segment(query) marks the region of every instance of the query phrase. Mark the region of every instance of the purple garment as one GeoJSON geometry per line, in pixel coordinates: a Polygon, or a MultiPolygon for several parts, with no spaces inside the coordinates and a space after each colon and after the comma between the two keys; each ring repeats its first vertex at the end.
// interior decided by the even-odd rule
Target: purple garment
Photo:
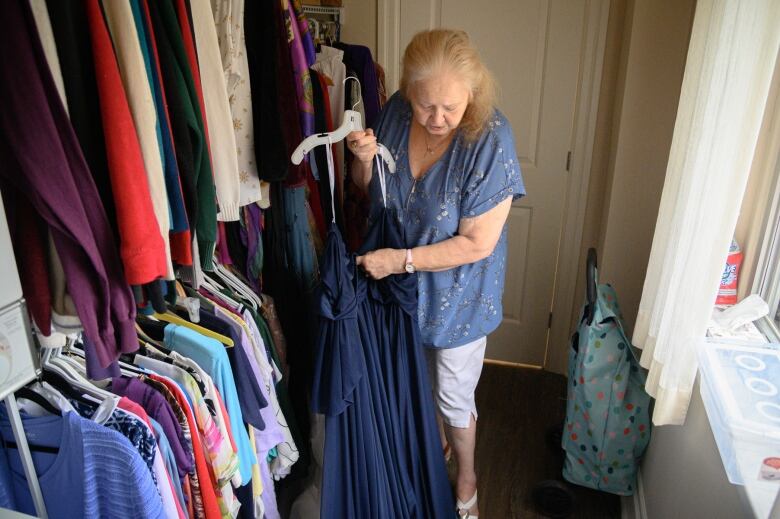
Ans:
{"type": "Polygon", "coordinates": [[[262,273],[263,259],[263,246],[261,238],[261,226],[262,210],[255,204],[245,207],[245,224],[241,230],[247,250],[246,274],[248,279],[252,284],[252,288],[259,293],[260,289],[260,278],[262,273]]]}
{"type": "Polygon", "coordinates": [[[86,360],[87,373],[89,378],[93,380],[102,380],[110,378],[117,377],[121,375],[120,369],[117,361],[111,362],[108,366],[104,367],[99,365],[94,346],[88,336],[84,336],[82,339],[86,360]]]}
{"type": "Polygon", "coordinates": [[[299,115],[301,124],[301,128],[304,138],[314,134],[314,118],[313,95],[309,66],[304,48],[303,40],[292,5],[292,3],[288,3],[289,27],[293,35],[293,39],[289,43],[299,109],[299,115]]]}
{"type": "MultiPolygon", "coordinates": [[[[261,414],[266,426],[262,433],[255,435],[256,445],[259,451],[267,452],[284,441],[284,436],[280,426],[275,416],[274,410],[270,404],[260,409],[261,414]]],[[[274,380],[269,380],[268,384],[263,378],[252,346],[248,337],[244,334],[242,338],[241,345],[248,357],[252,373],[257,382],[265,401],[270,402],[270,384],[274,380]]],[[[253,338],[257,344],[263,344],[263,340],[253,323],[251,314],[246,310],[244,310],[243,317],[249,328],[253,338]]]]}
{"type": "MultiPolygon", "coordinates": [[[[265,459],[269,451],[285,440],[281,427],[276,419],[274,410],[270,404],[261,410],[261,414],[266,425],[265,431],[255,433],[255,446],[259,459],[265,459]]],[[[262,463],[260,468],[263,487],[262,499],[265,507],[266,519],[276,519],[280,517],[278,511],[274,488],[274,482],[270,472],[270,463],[262,463]]],[[[254,375],[266,401],[271,402],[270,395],[271,387],[264,381],[251,344],[242,340],[242,347],[246,348],[247,353],[254,375]]],[[[258,345],[264,344],[251,315],[248,310],[244,310],[243,317],[249,328],[254,339],[258,345]]]]}
{"type": "Polygon", "coordinates": [[[365,126],[372,128],[381,110],[379,95],[379,87],[375,64],[370,49],[365,46],[337,43],[334,46],[344,51],[343,61],[347,68],[353,70],[357,74],[361,84],[362,99],[366,117],[365,126]]]}
{"type": "Polygon", "coordinates": [[[218,222],[217,228],[218,232],[218,241],[216,251],[220,264],[225,265],[232,265],[233,261],[230,256],[227,241],[227,239],[224,222],[218,222]]]}
{"type": "Polygon", "coordinates": [[[126,397],[141,406],[147,414],[161,425],[169,442],[179,468],[188,473],[194,465],[194,461],[191,455],[185,447],[188,443],[174,412],[163,395],[137,378],[123,376],[112,379],[111,391],[117,395],[126,397]]]}
{"type": "Polygon", "coordinates": [[[309,30],[308,20],[302,13],[300,2],[290,2],[294,12],[298,25],[298,29],[300,33],[305,54],[307,61],[307,66],[310,67],[316,62],[316,51],[313,39],[309,30]]]}
{"type": "MultiPolygon", "coordinates": [[[[285,439],[278,423],[271,405],[267,405],[259,410],[265,425],[265,429],[260,433],[255,435],[257,447],[266,453],[285,439]]],[[[270,398],[269,387],[263,379],[249,338],[246,334],[242,334],[241,347],[245,352],[249,361],[253,378],[255,379],[263,397],[266,402],[270,402],[270,398]]],[[[252,318],[247,311],[244,316],[247,320],[252,318]]]]}
{"type": "Polygon", "coordinates": [[[134,324],[135,307],[131,291],[124,278],[117,246],[99,195],[53,81],[38,36],[28,2],[0,2],[0,16],[8,25],[0,34],[0,165],[0,177],[26,195],[49,227],[64,270],[69,291],[86,334],[94,346],[93,350],[99,366],[106,367],[123,352],[137,351],[138,345],[134,324]]]}

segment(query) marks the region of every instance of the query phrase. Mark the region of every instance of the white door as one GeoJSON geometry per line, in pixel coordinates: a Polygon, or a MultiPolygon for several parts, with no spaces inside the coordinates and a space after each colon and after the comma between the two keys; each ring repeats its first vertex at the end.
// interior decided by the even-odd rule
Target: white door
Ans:
{"type": "MultiPolygon", "coordinates": [[[[565,206],[570,179],[567,169],[567,157],[572,144],[577,90],[586,20],[585,1],[497,0],[477,2],[473,0],[400,0],[395,13],[398,47],[385,54],[392,61],[398,60],[411,37],[418,31],[436,27],[458,28],[467,31],[496,77],[500,88],[499,108],[508,118],[513,127],[524,180],[528,195],[514,204],[509,217],[509,257],[504,298],[504,318],[501,327],[488,338],[487,358],[539,366],[545,363],[549,318],[552,306],[565,206]]],[[[393,27],[380,30],[380,39],[393,27]]],[[[390,77],[391,84],[398,79],[396,73],[390,77]]],[[[399,70],[390,64],[391,73],[399,70]]]]}

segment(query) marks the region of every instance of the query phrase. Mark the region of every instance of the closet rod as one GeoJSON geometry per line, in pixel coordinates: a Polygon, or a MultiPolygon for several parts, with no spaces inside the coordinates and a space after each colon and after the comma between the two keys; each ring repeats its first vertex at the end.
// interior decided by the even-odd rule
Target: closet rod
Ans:
{"type": "Polygon", "coordinates": [[[39,483],[28,444],[19,413],[17,402],[13,393],[9,393],[4,400],[8,411],[14,437],[16,441],[24,470],[25,474],[38,517],[44,519],[48,518],[39,483]]]}

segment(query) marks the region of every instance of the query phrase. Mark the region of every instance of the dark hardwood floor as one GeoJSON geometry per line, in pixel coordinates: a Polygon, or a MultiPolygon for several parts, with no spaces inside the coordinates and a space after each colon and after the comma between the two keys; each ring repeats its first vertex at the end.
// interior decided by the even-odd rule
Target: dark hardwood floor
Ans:
{"type": "MultiPolygon", "coordinates": [[[[532,519],[546,517],[535,510],[531,495],[534,484],[546,479],[561,479],[562,455],[547,444],[545,433],[551,426],[560,426],[565,416],[566,379],[562,376],[540,370],[485,364],[477,391],[477,403],[479,414],[476,455],[477,470],[479,481],[479,497],[480,519],[532,519]]],[[[620,517],[620,502],[617,496],[569,484],[576,497],[572,518],[604,519],[620,517]]]]}

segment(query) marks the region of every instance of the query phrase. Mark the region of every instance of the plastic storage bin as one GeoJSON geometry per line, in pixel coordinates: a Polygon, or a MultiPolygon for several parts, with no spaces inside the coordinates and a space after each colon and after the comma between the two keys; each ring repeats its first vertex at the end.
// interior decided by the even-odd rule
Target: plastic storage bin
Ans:
{"type": "Polygon", "coordinates": [[[774,486],[780,484],[780,350],[709,342],[703,344],[700,350],[701,374],[701,394],[729,480],[733,483],[742,485],[765,484],[774,486]]]}

